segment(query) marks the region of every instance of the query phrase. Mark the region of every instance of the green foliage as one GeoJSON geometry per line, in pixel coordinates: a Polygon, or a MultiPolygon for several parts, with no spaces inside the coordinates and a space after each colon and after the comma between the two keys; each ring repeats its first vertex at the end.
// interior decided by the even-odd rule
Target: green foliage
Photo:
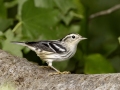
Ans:
{"type": "Polygon", "coordinates": [[[108,60],[106,60],[106,58],[99,54],[93,54],[88,56],[87,56],[85,60],[85,71],[83,72],[88,73],[94,73],[92,74],[99,73],[107,73],[112,72],[110,73],[114,72],[114,70],[112,66],[108,60]],[[107,69],[106,67],[107,65],[107,69]]]}
{"type": "Polygon", "coordinates": [[[3,40],[2,45],[2,49],[11,53],[18,56],[22,56],[22,52],[20,51],[24,48],[23,47],[19,47],[19,46],[11,43],[11,41],[13,41],[20,40],[16,38],[18,37],[14,38],[14,34],[13,33],[10,29],[8,30],[4,33],[4,35],[6,38],[7,39],[3,40]]]}
{"type": "MultiPolygon", "coordinates": [[[[45,38],[49,38],[50,37],[49,33],[52,32],[55,34],[56,34],[56,30],[54,30],[54,26],[60,21],[59,15],[59,11],[54,9],[44,8],[38,8],[34,6],[34,4],[33,0],[28,0],[23,6],[22,10],[22,14],[21,18],[22,16],[23,30],[23,35],[30,38],[30,39],[34,39],[38,38],[38,37],[41,33],[41,32],[46,35],[48,36],[45,38]],[[30,12],[33,11],[35,12],[30,12]]],[[[45,37],[44,35],[43,37],[45,37]]]]}
{"type": "MultiPolygon", "coordinates": [[[[60,69],[61,71],[68,70],[74,73],[100,73],[119,72],[120,55],[120,46],[117,39],[120,35],[120,29],[119,25],[120,19],[119,14],[120,16],[120,12],[118,12],[108,15],[102,17],[98,17],[92,20],[88,20],[89,16],[93,13],[113,6],[112,3],[116,3],[117,5],[117,1],[115,0],[114,1],[110,0],[112,2],[106,3],[104,0],[100,1],[104,3],[102,7],[101,8],[101,3],[96,1],[92,1],[90,2],[86,0],[0,0],[0,48],[4,50],[9,52],[14,55],[24,57],[30,60],[35,61],[38,59],[35,53],[31,55],[31,54],[30,50],[21,46],[17,45],[11,43],[11,41],[31,41],[42,40],[57,39],[61,38],[67,34],[72,33],[78,33],[82,35],[83,36],[88,38],[88,40],[83,41],[78,45],[78,49],[75,56],[71,59],[63,62],[58,62],[54,63],[54,66],[60,69]],[[31,58],[36,57],[34,60],[31,58]]],[[[40,60],[38,61],[39,65],[44,63],[39,62],[40,60]]],[[[120,39],[119,37],[119,41],[120,43],[120,39]]]]}
{"type": "Polygon", "coordinates": [[[12,19],[7,19],[7,10],[4,5],[3,0],[0,0],[0,31],[4,31],[6,29],[11,25],[12,25],[12,19]]]}

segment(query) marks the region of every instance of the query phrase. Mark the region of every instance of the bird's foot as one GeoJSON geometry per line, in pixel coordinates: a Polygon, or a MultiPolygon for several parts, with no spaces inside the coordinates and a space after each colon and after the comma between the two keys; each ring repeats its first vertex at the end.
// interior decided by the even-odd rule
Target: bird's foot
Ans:
{"type": "Polygon", "coordinates": [[[49,76],[62,74],[71,74],[71,72],[67,71],[63,71],[65,72],[58,72],[50,73],[49,76]]]}
{"type": "Polygon", "coordinates": [[[60,72],[60,74],[71,74],[71,72],[69,71],[63,71],[65,72],[60,72]]]}

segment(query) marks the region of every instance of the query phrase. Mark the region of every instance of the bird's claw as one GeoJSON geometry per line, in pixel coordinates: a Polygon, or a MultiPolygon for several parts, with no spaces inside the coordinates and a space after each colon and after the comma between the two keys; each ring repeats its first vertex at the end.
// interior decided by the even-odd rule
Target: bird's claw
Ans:
{"type": "Polygon", "coordinates": [[[62,72],[58,72],[50,73],[49,76],[62,74],[70,74],[72,72],[66,71],[62,72]]]}

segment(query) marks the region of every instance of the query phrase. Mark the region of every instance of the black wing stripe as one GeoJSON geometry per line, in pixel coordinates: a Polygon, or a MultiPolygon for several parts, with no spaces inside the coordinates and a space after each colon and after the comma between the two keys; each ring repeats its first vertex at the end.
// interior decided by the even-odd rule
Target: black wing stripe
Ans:
{"type": "Polygon", "coordinates": [[[34,46],[32,47],[38,48],[38,46],[39,46],[37,42],[26,42],[25,44],[30,46],[34,46]]]}
{"type": "Polygon", "coordinates": [[[50,47],[56,51],[57,53],[61,53],[66,51],[65,47],[62,46],[62,45],[54,43],[49,43],[50,47]]]}
{"type": "Polygon", "coordinates": [[[44,51],[55,52],[49,47],[48,43],[42,42],[28,42],[24,43],[26,44],[33,47],[37,49],[46,50],[44,51]]]}
{"type": "Polygon", "coordinates": [[[51,52],[62,53],[66,51],[67,51],[65,47],[61,46],[63,45],[50,41],[52,42],[48,41],[39,41],[37,42],[27,42],[25,43],[26,45],[34,47],[34,48],[43,50],[51,52]]]}
{"type": "Polygon", "coordinates": [[[48,43],[41,43],[47,47],[49,47],[48,43]]]}

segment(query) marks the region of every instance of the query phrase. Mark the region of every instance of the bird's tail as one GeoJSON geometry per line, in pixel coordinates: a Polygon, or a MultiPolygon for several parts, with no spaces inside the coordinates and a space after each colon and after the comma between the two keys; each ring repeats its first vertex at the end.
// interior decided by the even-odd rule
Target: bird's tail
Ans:
{"type": "Polygon", "coordinates": [[[11,43],[13,43],[24,46],[28,46],[24,43],[26,42],[21,42],[15,41],[11,41],[11,43]]]}
{"type": "Polygon", "coordinates": [[[21,42],[15,41],[11,41],[11,43],[14,43],[19,45],[26,46],[31,49],[31,50],[36,51],[36,48],[34,46],[30,45],[27,44],[29,43],[33,43],[31,42],[21,42]]]}

